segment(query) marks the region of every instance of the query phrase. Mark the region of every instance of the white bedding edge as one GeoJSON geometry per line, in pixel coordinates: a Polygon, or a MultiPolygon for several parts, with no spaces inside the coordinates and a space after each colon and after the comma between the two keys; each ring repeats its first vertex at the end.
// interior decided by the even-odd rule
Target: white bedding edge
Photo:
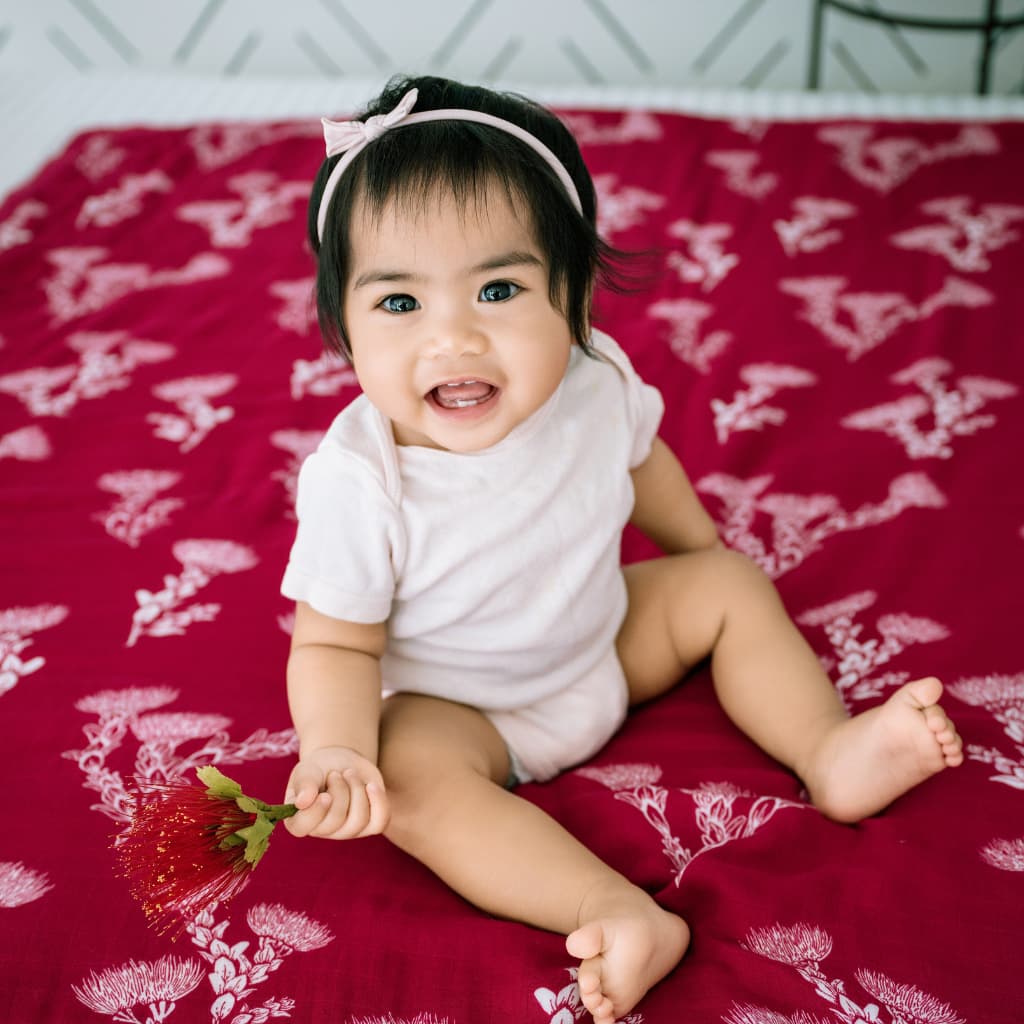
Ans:
{"type": "MultiPolygon", "coordinates": [[[[220,77],[158,73],[129,72],[118,74],[69,75],[64,77],[0,74],[0,124],[4,125],[5,145],[0,148],[0,197],[22,183],[46,160],[56,156],[72,136],[83,129],[129,125],[173,125],[215,120],[254,120],[328,116],[352,112],[377,92],[385,79],[220,77]]],[[[684,112],[707,116],[785,120],[844,117],[928,120],[940,119],[963,120],[1024,119],[1024,97],[935,96],[685,89],[641,86],[540,85],[511,81],[487,84],[520,92],[555,107],[641,109],[684,112]]]]}

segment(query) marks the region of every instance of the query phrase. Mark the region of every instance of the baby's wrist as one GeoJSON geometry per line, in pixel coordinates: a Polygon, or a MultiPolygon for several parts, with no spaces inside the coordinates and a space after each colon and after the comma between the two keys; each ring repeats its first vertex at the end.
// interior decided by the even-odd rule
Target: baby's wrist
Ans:
{"type": "Polygon", "coordinates": [[[336,760],[349,761],[353,759],[368,760],[373,760],[357,747],[342,743],[328,743],[300,747],[299,760],[303,761],[328,762],[336,760]]]}

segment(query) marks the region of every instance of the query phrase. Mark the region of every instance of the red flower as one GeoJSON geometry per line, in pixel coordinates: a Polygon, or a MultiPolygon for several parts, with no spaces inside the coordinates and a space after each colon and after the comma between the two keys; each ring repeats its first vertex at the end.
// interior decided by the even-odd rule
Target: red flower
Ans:
{"type": "Polygon", "coordinates": [[[205,790],[178,779],[164,782],[136,779],[135,808],[129,827],[114,844],[123,877],[129,878],[131,895],[141,902],[150,924],[164,933],[178,921],[177,933],[210,904],[230,902],[246,885],[250,874],[266,850],[275,823],[295,813],[294,805],[271,805],[244,795],[239,785],[212,766],[197,769],[197,775],[208,786],[205,790]]]}

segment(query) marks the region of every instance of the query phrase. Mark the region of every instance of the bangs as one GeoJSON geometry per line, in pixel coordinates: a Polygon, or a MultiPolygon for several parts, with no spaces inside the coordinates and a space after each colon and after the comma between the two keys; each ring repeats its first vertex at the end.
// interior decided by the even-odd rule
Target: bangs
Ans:
{"type": "Polygon", "coordinates": [[[534,213],[542,197],[553,188],[564,195],[563,186],[540,159],[516,144],[509,145],[508,137],[466,122],[440,122],[405,130],[395,130],[375,142],[350,169],[353,189],[359,193],[365,210],[376,220],[390,202],[414,217],[435,204],[440,196],[451,197],[460,209],[484,209],[495,185],[501,188],[513,209],[529,218],[529,226],[536,236],[534,213]]]}

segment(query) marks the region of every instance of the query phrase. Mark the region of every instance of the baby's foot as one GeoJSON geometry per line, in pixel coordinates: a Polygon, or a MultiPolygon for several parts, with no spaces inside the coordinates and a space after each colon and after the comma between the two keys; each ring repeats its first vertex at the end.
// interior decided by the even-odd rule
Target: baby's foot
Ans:
{"type": "Polygon", "coordinates": [[[822,742],[804,779],[813,802],[822,812],[839,821],[853,822],[877,813],[898,797],[942,769],[963,763],[962,742],[952,722],[938,703],[943,686],[936,678],[925,678],[905,684],[882,704],[859,714],[835,726],[822,742]]]}
{"type": "Polygon", "coordinates": [[[603,903],[591,899],[581,915],[584,923],[567,937],[566,947],[569,954],[581,960],[577,978],[582,1002],[592,1015],[596,1024],[610,1024],[632,1010],[649,989],[669,973],[682,957],[689,943],[689,929],[682,919],[658,906],[646,893],[636,889],[634,894],[612,898],[603,903]],[[589,912],[598,916],[583,916],[589,912]]]}

